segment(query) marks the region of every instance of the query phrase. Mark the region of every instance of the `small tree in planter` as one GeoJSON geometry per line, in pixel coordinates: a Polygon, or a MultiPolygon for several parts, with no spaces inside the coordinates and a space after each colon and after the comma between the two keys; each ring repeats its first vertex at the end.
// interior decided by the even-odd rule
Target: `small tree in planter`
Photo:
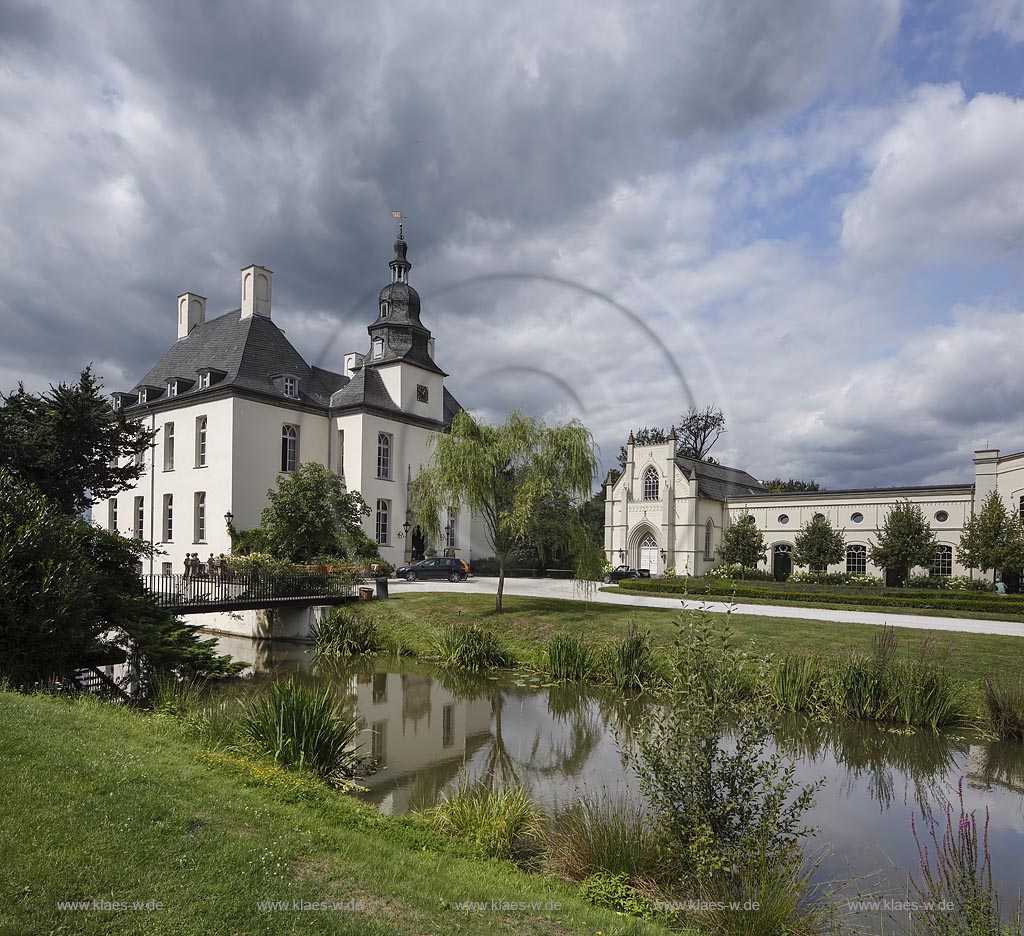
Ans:
{"type": "Polygon", "coordinates": [[[812,573],[819,574],[827,571],[828,566],[842,561],[845,557],[846,547],[842,532],[833,528],[827,517],[822,514],[817,514],[807,522],[795,536],[793,558],[794,563],[798,566],[807,566],[812,573]]]}
{"type": "Polygon", "coordinates": [[[763,535],[757,527],[755,518],[750,513],[745,513],[725,530],[719,552],[719,559],[726,564],[737,564],[746,569],[753,569],[766,558],[766,543],[763,535]]]}
{"type": "Polygon", "coordinates": [[[920,507],[906,500],[897,502],[890,510],[878,535],[878,543],[870,545],[869,556],[870,560],[884,570],[901,573],[905,582],[909,576],[910,569],[916,566],[930,566],[937,552],[939,544],[920,507]]]}

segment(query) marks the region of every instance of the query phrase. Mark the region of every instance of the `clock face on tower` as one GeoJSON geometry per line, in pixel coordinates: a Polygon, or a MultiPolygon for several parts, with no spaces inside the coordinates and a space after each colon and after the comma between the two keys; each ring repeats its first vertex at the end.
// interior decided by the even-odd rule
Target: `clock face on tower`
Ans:
{"type": "Polygon", "coordinates": [[[418,384],[416,390],[417,401],[423,403],[429,403],[429,388],[424,385],[418,384]]]}

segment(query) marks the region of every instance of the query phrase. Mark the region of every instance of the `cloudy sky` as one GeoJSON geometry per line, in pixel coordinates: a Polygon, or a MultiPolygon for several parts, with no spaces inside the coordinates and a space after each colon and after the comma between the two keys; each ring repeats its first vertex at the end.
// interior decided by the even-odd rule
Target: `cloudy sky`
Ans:
{"type": "Polygon", "coordinates": [[[207,296],[210,316],[239,306],[240,267],[255,261],[274,269],[273,317],[310,361],[339,371],[344,351],[365,349],[394,234],[391,210],[404,210],[413,274],[453,393],[491,419],[518,405],[553,420],[579,416],[593,429],[608,465],[632,425],[669,425],[690,402],[720,404],[730,427],[714,452],[759,476],[813,477],[830,487],[971,480],[974,447],[1024,448],[1024,0],[979,0],[975,3],[839,0],[520,3],[156,2],[54,3],[0,0],[0,390],[70,379],[91,361],[110,389],[130,389],[176,336],[175,296],[188,289],[207,296]]]}

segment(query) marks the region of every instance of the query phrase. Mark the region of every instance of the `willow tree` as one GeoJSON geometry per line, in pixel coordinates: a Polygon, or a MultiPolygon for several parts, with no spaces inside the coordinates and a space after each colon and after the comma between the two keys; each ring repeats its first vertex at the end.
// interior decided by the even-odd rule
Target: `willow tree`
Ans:
{"type": "MultiPolygon", "coordinates": [[[[501,613],[505,573],[514,546],[527,534],[536,511],[552,496],[563,497],[578,506],[588,499],[598,469],[592,434],[577,420],[549,427],[541,420],[513,410],[503,424],[491,425],[462,410],[455,416],[449,432],[435,435],[429,464],[413,484],[413,504],[420,527],[432,538],[439,538],[442,518],[452,505],[466,505],[482,523],[499,569],[496,610],[501,613]]],[[[595,581],[601,572],[603,553],[589,538],[577,510],[572,510],[561,534],[575,558],[577,579],[595,581]]]]}

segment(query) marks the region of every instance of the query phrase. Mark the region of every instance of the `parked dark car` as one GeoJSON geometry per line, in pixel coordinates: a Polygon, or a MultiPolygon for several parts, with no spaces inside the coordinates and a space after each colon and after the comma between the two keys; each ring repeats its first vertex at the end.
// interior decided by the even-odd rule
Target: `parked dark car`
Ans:
{"type": "Polygon", "coordinates": [[[443,557],[425,559],[417,563],[401,567],[396,570],[396,576],[411,582],[421,579],[446,579],[452,582],[465,581],[470,574],[468,565],[462,559],[443,557]]]}
{"type": "Polygon", "coordinates": [[[633,578],[650,578],[650,569],[634,569],[627,565],[621,565],[604,574],[603,581],[605,584],[616,583],[622,579],[633,578]]]}

